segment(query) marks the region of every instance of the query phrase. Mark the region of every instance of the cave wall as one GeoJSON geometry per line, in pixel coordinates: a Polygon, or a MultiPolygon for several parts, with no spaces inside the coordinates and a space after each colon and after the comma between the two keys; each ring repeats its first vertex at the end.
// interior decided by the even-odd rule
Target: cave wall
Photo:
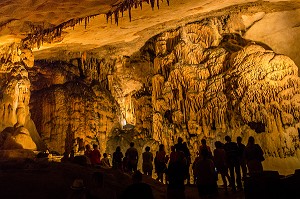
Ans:
{"type": "Polygon", "coordinates": [[[103,153],[106,149],[106,142],[113,129],[120,126],[119,107],[115,100],[108,90],[108,80],[107,78],[113,69],[113,62],[102,60],[86,58],[86,53],[77,59],[73,59],[66,62],[43,60],[36,61],[34,69],[30,70],[29,77],[32,83],[33,90],[30,103],[32,117],[36,125],[38,131],[49,149],[61,153],[65,151],[69,153],[72,149],[76,152],[83,151],[86,144],[98,144],[103,153]]]}
{"type": "MultiPolygon", "coordinates": [[[[168,149],[174,144],[179,136],[187,142],[193,154],[197,153],[202,138],[206,138],[211,147],[217,139],[224,142],[225,135],[230,135],[235,141],[237,136],[241,136],[246,144],[248,136],[254,136],[263,149],[267,157],[276,157],[280,158],[297,157],[299,149],[299,87],[300,80],[298,76],[298,69],[294,62],[286,56],[274,53],[267,45],[244,39],[232,27],[231,23],[232,19],[223,16],[209,18],[201,21],[185,25],[179,28],[162,33],[148,41],[141,51],[143,55],[148,55],[153,64],[153,73],[151,90],[152,122],[151,134],[156,143],[164,143],[168,149]]],[[[143,106],[143,102],[136,106],[143,106]]]]}

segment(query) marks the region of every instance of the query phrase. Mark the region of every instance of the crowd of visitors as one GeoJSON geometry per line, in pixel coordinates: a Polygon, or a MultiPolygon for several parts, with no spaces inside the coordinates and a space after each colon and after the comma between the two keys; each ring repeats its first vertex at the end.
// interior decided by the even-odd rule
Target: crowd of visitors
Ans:
{"type": "MultiPolygon", "coordinates": [[[[186,143],[180,136],[175,145],[171,147],[171,152],[168,156],[163,144],[159,144],[159,148],[154,157],[149,146],[145,147],[145,151],[142,154],[142,170],[144,174],[152,177],[154,168],[157,175],[156,180],[167,185],[167,197],[173,199],[180,198],[184,198],[185,186],[191,184],[190,171],[190,165],[192,165],[193,182],[197,187],[200,198],[211,195],[218,194],[218,188],[217,184],[218,176],[220,173],[225,193],[228,193],[228,187],[234,192],[244,189],[242,181],[249,175],[260,173],[263,171],[262,162],[264,160],[262,148],[255,142],[254,137],[250,136],[247,145],[242,144],[242,138],[237,136],[237,142],[233,142],[230,136],[225,136],[225,143],[218,141],[215,142],[215,148],[212,152],[210,145],[209,147],[205,139],[201,139],[201,145],[192,164],[191,154],[186,143]]],[[[109,161],[108,156],[105,152],[102,159],[97,145],[93,144],[93,151],[88,144],[84,154],[89,158],[92,165],[108,168],[112,168],[131,173],[135,175],[139,178],[139,170],[137,170],[139,157],[138,151],[135,147],[132,141],[124,156],[119,145],[112,157],[112,166],[109,161]]],[[[141,189],[149,189],[143,184],[137,184],[134,186],[141,186],[141,189]]],[[[130,189],[126,195],[134,191],[130,189]]]]}

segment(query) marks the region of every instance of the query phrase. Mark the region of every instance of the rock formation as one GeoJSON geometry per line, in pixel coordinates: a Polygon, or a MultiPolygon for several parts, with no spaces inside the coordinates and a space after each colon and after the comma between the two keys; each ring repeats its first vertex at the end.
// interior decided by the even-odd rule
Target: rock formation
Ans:
{"type": "Polygon", "coordinates": [[[0,145],[2,149],[29,149],[34,150],[38,148],[42,150],[43,146],[38,133],[32,120],[31,120],[29,108],[30,92],[30,81],[28,78],[28,73],[25,67],[33,67],[33,57],[30,50],[20,48],[15,44],[8,46],[4,46],[1,50],[1,60],[5,60],[0,64],[1,72],[1,95],[0,108],[1,121],[0,130],[2,131],[0,145]]]}
{"type": "MultiPolygon", "coordinates": [[[[98,27],[96,21],[89,30],[89,18],[96,16],[94,7],[83,16],[74,17],[75,9],[71,18],[61,14],[66,20],[60,23],[52,18],[48,24],[32,23],[31,31],[24,36],[20,44],[2,45],[0,49],[0,132],[0,149],[47,149],[59,152],[81,151],[86,144],[99,144],[101,152],[112,153],[119,144],[124,152],[131,141],[135,142],[140,154],[148,144],[154,152],[160,143],[164,144],[168,151],[180,136],[186,141],[193,155],[197,152],[202,138],[206,138],[210,147],[218,140],[224,141],[224,135],[231,135],[234,141],[237,136],[242,136],[244,143],[251,134],[261,146],[267,157],[275,157],[279,158],[296,157],[299,152],[300,112],[300,101],[298,69],[294,62],[288,57],[275,52],[266,44],[252,40],[257,36],[256,23],[263,20],[268,22],[273,11],[288,11],[294,17],[300,7],[298,2],[289,2],[286,8],[282,8],[283,3],[257,2],[224,8],[232,3],[217,6],[215,2],[208,2],[208,8],[194,0],[181,3],[186,11],[191,12],[191,17],[185,13],[182,19],[172,15],[169,21],[153,22],[160,17],[145,18],[151,25],[136,29],[136,21],[132,20],[132,28],[113,27],[113,33],[107,32],[108,26],[98,27]],[[41,47],[44,42],[55,43],[52,47],[41,49],[37,52],[39,59],[34,60],[31,47],[41,47]],[[69,27],[76,27],[79,31],[72,34],[69,27]],[[79,36],[89,35],[84,41],[79,41],[79,36]],[[211,4],[220,10],[210,11],[211,4]],[[198,3],[192,9],[188,8],[194,3],[198,3]],[[84,23],[83,27],[78,27],[80,23],[84,23]],[[69,43],[72,49],[68,51],[69,43]],[[109,38],[117,40],[112,42],[109,38]]],[[[126,10],[131,20],[131,8],[141,6],[144,1],[138,0],[126,0],[112,6],[110,11],[106,12],[106,19],[110,18],[119,24],[119,14],[126,10]]],[[[147,1],[153,9],[155,2],[158,8],[160,0],[147,1]]],[[[298,29],[296,18],[292,23],[293,29],[298,29]]],[[[9,27],[24,21],[13,20],[9,27]]],[[[86,5],[91,1],[81,1],[86,5]]],[[[180,0],[174,4],[181,6],[180,0]]],[[[164,10],[163,17],[168,12],[164,10]]],[[[26,32],[28,27],[21,30],[26,32]]],[[[275,19],[282,17],[276,15],[275,19]]]]}

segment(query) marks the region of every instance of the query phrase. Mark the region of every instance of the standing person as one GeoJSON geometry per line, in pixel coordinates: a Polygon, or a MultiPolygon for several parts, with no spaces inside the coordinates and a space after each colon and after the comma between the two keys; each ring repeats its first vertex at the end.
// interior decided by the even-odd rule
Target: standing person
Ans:
{"type": "Polygon", "coordinates": [[[184,150],[184,152],[186,160],[185,175],[185,177],[187,181],[187,185],[190,185],[190,171],[191,159],[191,155],[186,142],[183,142],[184,150]]]}
{"type": "Polygon", "coordinates": [[[99,165],[100,163],[101,154],[98,148],[98,145],[97,144],[93,144],[93,150],[90,154],[90,156],[91,164],[95,166],[95,165],[99,165]]]}
{"type": "Polygon", "coordinates": [[[216,141],[215,144],[216,149],[214,151],[214,155],[213,160],[218,173],[222,174],[221,175],[221,176],[225,190],[226,193],[227,191],[227,180],[229,181],[230,183],[230,178],[228,172],[228,168],[226,164],[226,153],[224,149],[222,148],[222,144],[220,141],[216,141]],[[227,179],[226,181],[226,177],[227,179]]]}
{"type": "Polygon", "coordinates": [[[103,156],[103,158],[102,158],[100,163],[102,167],[103,166],[105,168],[110,168],[111,167],[107,153],[104,153],[103,156]]]}
{"type": "Polygon", "coordinates": [[[148,145],[145,149],[145,151],[142,155],[143,160],[142,169],[144,173],[144,174],[148,175],[152,177],[153,163],[152,165],[153,161],[153,155],[150,151],[150,147],[148,145]]]}
{"type": "Polygon", "coordinates": [[[123,170],[123,165],[122,161],[123,157],[123,152],[122,154],[121,149],[119,145],[118,147],[117,145],[116,150],[113,154],[113,158],[112,163],[113,168],[116,169],[123,170]]]}
{"type": "Polygon", "coordinates": [[[228,165],[230,172],[230,183],[232,187],[232,191],[236,192],[235,177],[235,173],[236,175],[237,188],[240,190],[242,190],[242,184],[241,179],[240,166],[238,156],[238,147],[236,143],[231,141],[231,139],[228,135],[226,136],[225,137],[226,142],[224,146],[224,147],[226,154],[226,164],[228,165]]]}
{"type": "Polygon", "coordinates": [[[91,153],[92,152],[91,147],[88,143],[85,147],[84,155],[90,159],[91,153]]]}
{"type": "Polygon", "coordinates": [[[212,153],[211,149],[207,144],[206,139],[202,139],[201,142],[201,146],[199,148],[199,152],[201,157],[201,150],[203,149],[207,149],[209,153],[209,157],[212,158],[212,153]]]}
{"type": "Polygon", "coordinates": [[[201,158],[197,163],[195,167],[198,169],[197,174],[198,172],[197,181],[197,185],[198,191],[200,198],[204,198],[206,196],[212,196],[212,195],[217,193],[218,192],[217,187],[217,179],[215,170],[215,166],[213,162],[209,156],[210,155],[208,150],[206,149],[208,148],[203,148],[201,151],[202,160],[201,158]]]}
{"type": "Polygon", "coordinates": [[[163,175],[166,171],[167,167],[166,166],[166,154],[165,149],[163,144],[160,144],[159,147],[159,151],[157,151],[155,159],[155,167],[157,174],[158,177],[157,180],[163,183],[163,175]]]}
{"type": "Polygon", "coordinates": [[[174,149],[176,150],[170,154],[170,160],[167,171],[168,179],[167,194],[167,198],[170,199],[185,199],[185,187],[184,183],[186,171],[185,173],[186,164],[186,160],[185,155],[181,150],[178,150],[178,145],[175,145],[174,149]]]}
{"type": "Polygon", "coordinates": [[[246,160],[247,165],[249,170],[249,174],[251,175],[264,172],[263,171],[263,167],[261,162],[264,160],[263,154],[264,156],[264,154],[261,148],[258,144],[255,144],[255,140],[254,137],[250,136],[248,139],[248,143],[246,147],[245,146],[244,156],[246,160]]]}
{"type": "Polygon", "coordinates": [[[191,163],[190,152],[188,148],[186,143],[184,143],[182,138],[180,137],[178,137],[178,143],[174,145],[177,151],[182,151],[185,157],[185,169],[184,167],[185,175],[185,179],[187,179],[187,183],[189,184],[190,183],[189,180],[190,176],[189,173],[189,167],[191,163]]]}
{"type": "Polygon", "coordinates": [[[197,183],[198,171],[197,167],[196,167],[198,163],[201,159],[199,152],[197,152],[197,154],[195,155],[197,155],[192,165],[193,175],[194,180],[194,184],[196,184],[197,183]]]}
{"type": "Polygon", "coordinates": [[[239,164],[241,165],[242,173],[242,179],[244,180],[246,178],[247,174],[247,169],[246,162],[244,156],[245,145],[243,144],[242,143],[242,137],[238,136],[237,138],[238,154],[239,164]]]}
{"type": "Polygon", "coordinates": [[[128,148],[125,154],[127,162],[127,167],[129,172],[133,172],[137,171],[138,157],[138,152],[136,148],[135,149],[134,144],[132,141],[130,144],[130,148],[128,148]]]}

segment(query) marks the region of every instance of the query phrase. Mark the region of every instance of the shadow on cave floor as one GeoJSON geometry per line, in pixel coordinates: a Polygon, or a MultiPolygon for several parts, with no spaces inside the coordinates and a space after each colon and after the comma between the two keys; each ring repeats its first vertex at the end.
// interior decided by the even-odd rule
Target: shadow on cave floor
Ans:
{"type": "MultiPolygon", "coordinates": [[[[88,189],[90,185],[93,172],[97,171],[103,173],[104,179],[104,189],[108,191],[112,190],[115,191],[118,198],[126,186],[127,187],[131,182],[130,174],[125,174],[115,170],[109,169],[97,169],[78,165],[70,163],[45,162],[35,163],[31,162],[30,165],[22,163],[11,162],[1,163],[0,168],[0,187],[1,199],[60,199],[66,199],[71,191],[70,186],[74,180],[74,179],[79,178],[83,179],[85,185],[88,189]]],[[[155,198],[156,199],[166,199],[166,186],[155,180],[147,176],[144,176],[143,181],[151,185],[155,198]]],[[[199,199],[196,185],[186,186],[186,199],[199,199]]],[[[219,189],[219,196],[214,198],[243,199],[244,195],[243,192],[231,193],[226,197],[223,189],[219,189]]]]}

